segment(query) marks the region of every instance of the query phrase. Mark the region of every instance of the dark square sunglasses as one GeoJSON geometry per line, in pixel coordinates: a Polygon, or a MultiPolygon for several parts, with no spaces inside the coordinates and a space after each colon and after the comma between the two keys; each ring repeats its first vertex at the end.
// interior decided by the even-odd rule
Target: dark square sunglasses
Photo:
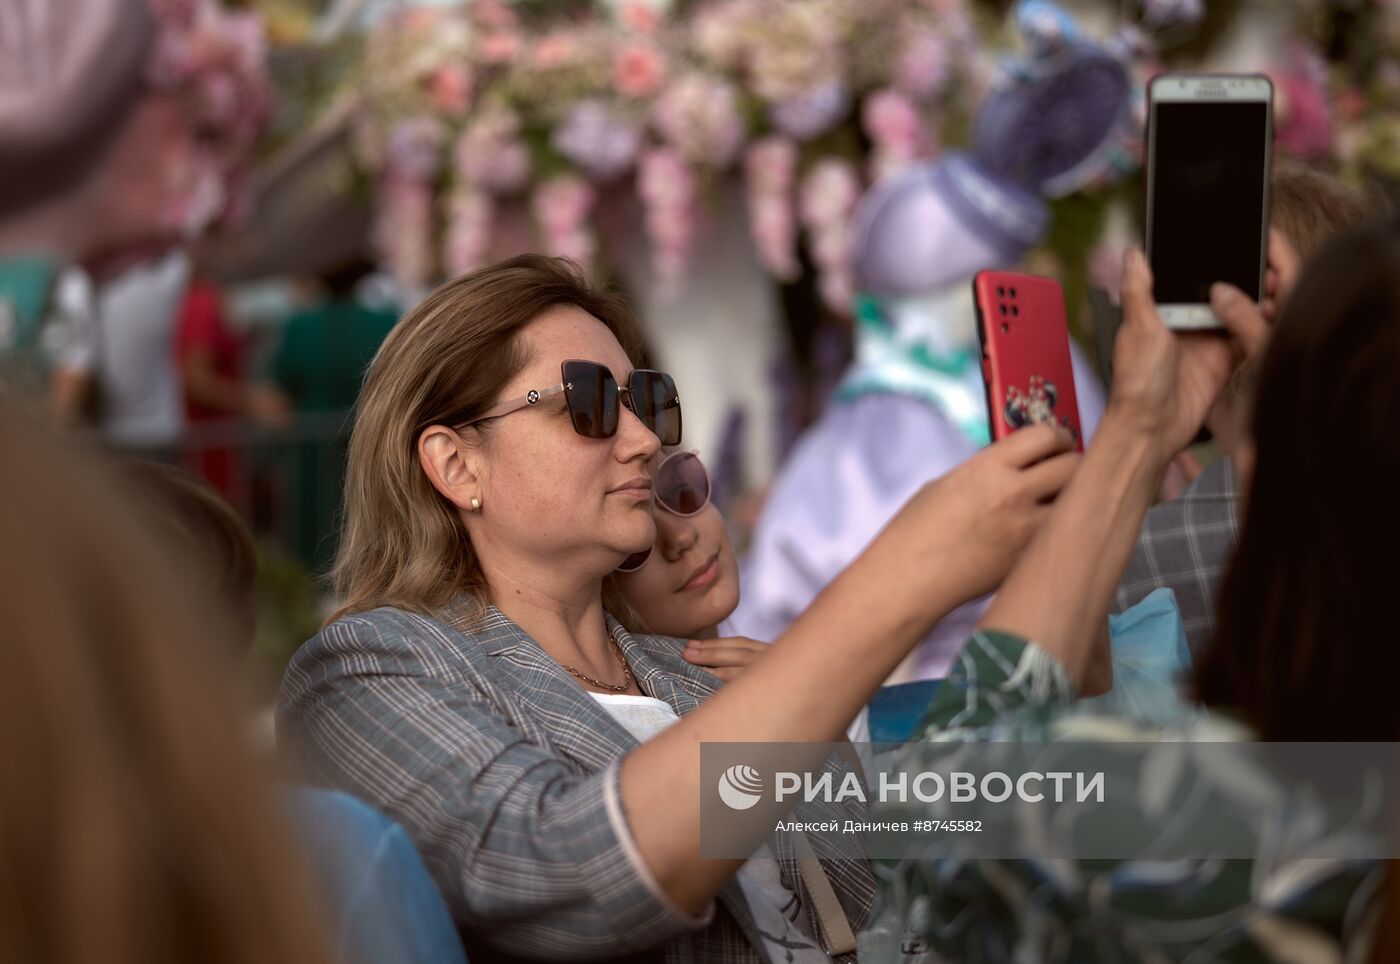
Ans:
{"type": "Polygon", "coordinates": [[[618,430],[621,406],[625,405],[665,445],[679,445],[682,433],[680,400],[673,379],[665,372],[643,369],[633,369],[626,387],[619,385],[609,369],[598,363],[580,360],[565,360],[561,366],[562,384],[539,390],[531,390],[524,396],[501,402],[483,414],[459,426],[464,427],[489,419],[500,417],[537,404],[547,398],[564,392],[574,430],[581,436],[600,439],[614,436],[618,430]]]}
{"type": "MultiPolygon", "coordinates": [[[[709,503],[711,492],[711,480],[703,464],[694,452],[673,452],[658,465],[653,485],[653,497],[659,507],[677,516],[686,517],[695,515],[709,503]]],[[[618,573],[630,573],[640,569],[649,558],[652,551],[650,547],[628,557],[617,569],[618,573]]]]}

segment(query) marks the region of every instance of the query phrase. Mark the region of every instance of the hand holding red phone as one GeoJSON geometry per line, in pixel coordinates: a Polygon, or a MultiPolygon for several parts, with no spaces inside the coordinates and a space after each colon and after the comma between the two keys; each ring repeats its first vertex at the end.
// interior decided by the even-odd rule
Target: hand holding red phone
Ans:
{"type": "Polygon", "coordinates": [[[1030,426],[990,445],[943,476],[922,486],[900,511],[877,540],[889,548],[901,566],[924,567],[925,571],[943,573],[945,579],[953,581],[952,594],[964,602],[996,589],[1050,511],[1052,502],[1068,482],[1082,457],[1073,451],[1074,439],[1062,428],[1044,424],[1030,426]],[[948,566],[948,560],[957,560],[956,566],[948,566]]]}

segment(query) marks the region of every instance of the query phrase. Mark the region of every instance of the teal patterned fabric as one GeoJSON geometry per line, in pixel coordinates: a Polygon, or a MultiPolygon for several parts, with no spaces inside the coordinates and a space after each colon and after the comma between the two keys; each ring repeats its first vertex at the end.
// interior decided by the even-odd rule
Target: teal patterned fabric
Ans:
{"type": "MultiPolygon", "coordinates": [[[[914,962],[1165,962],[1248,961],[1333,962],[1365,960],[1378,910],[1385,865],[1371,859],[1296,859],[1278,845],[1279,815],[1293,814],[1292,800],[1261,804],[1227,781],[1193,774],[1188,788],[1197,802],[1192,816],[1174,810],[1142,817],[1156,832],[1174,820],[1204,819],[1221,832],[1245,835],[1254,860],[963,860],[931,849],[879,865],[882,912],[862,943],[862,960],[914,962]]],[[[1167,729],[1076,708],[1074,690],[1062,666],[1044,650],[1016,636],[978,631],[964,647],[946,684],[940,688],[900,766],[912,770],[937,769],[940,752],[950,757],[976,740],[979,759],[993,769],[999,752],[1011,752],[1015,741],[1118,741],[1162,747],[1156,762],[1183,750],[1182,741],[1224,742],[1247,751],[1248,730],[1207,711],[1167,729]]],[[[983,831],[1020,839],[1059,831],[1032,816],[1050,811],[1025,805],[983,831]]],[[[874,819],[943,818],[942,805],[912,803],[876,807],[874,819]]],[[[1128,773],[1108,775],[1135,779],[1154,763],[1152,751],[1121,755],[1128,773]]]]}

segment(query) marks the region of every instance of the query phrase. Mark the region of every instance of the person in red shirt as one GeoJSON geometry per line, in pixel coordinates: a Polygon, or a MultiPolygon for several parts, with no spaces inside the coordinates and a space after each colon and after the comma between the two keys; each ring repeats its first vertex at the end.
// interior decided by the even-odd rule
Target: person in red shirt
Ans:
{"type": "Polygon", "coordinates": [[[290,420],[291,406],[287,397],[276,388],[244,379],[245,338],[228,325],[221,290],[210,280],[197,276],[185,297],[177,327],[176,353],[183,379],[187,422],[193,436],[188,459],[190,468],[204,477],[237,506],[248,507],[248,486],[240,454],[224,433],[224,428],[233,428],[235,419],[246,418],[265,428],[283,428],[290,420]]]}

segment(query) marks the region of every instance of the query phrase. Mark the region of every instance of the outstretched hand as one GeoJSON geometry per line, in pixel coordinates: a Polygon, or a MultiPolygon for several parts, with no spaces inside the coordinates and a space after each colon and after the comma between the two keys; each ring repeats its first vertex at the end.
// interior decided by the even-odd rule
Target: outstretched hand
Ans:
{"type": "Polygon", "coordinates": [[[995,590],[1050,511],[1050,504],[1069,481],[1081,457],[1073,451],[1075,440],[1065,429],[1040,423],[1018,430],[1005,439],[992,444],[941,477],[924,485],[908,502],[887,528],[880,541],[897,540],[900,566],[941,573],[960,603],[995,590]]]}

